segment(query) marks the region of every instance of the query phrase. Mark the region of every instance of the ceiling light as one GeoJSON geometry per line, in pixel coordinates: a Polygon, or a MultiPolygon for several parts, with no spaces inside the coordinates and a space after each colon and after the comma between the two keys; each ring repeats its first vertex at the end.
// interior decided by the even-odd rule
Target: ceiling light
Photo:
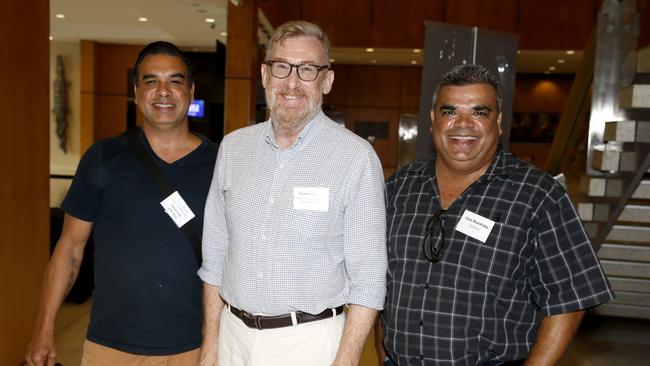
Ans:
{"type": "Polygon", "coordinates": [[[566,63],[565,62],[565,60],[563,59],[559,59],[556,61],[560,64],[566,63]]]}
{"type": "Polygon", "coordinates": [[[544,71],[545,76],[546,75],[550,74],[550,71],[546,70],[548,71],[544,71]]]}
{"type": "Polygon", "coordinates": [[[56,13],[55,18],[60,19],[64,19],[66,17],[65,14],[57,14],[56,13]]]}
{"type": "Polygon", "coordinates": [[[337,61],[333,58],[330,58],[329,61],[330,63],[334,63],[337,61]]]}
{"type": "Polygon", "coordinates": [[[227,32],[220,32],[220,36],[225,37],[227,36],[227,32]]]}
{"type": "Polygon", "coordinates": [[[53,36],[49,36],[49,40],[51,41],[55,39],[54,38],[53,36]]]}
{"type": "Polygon", "coordinates": [[[140,17],[137,19],[141,22],[147,22],[148,20],[148,18],[144,17],[140,17]]]}
{"type": "Polygon", "coordinates": [[[556,69],[556,67],[554,66],[550,66],[549,69],[549,71],[555,71],[556,69]]]}
{"type": "Polygon", "coordinates": [[[413,65],[416,65],[417,63],[417,61],[415,60],[411,60],[411,62],[409,62],[413,65]]]}
{"type": "Polygon", "coordinates": [[[567,49],[566,54],[571,55],[575,54],[575,51],[573,50],[568,50],[567,49]]]}
{"type": "Polygon", "coordinates": [[[206,17],[205,22],[210,23],[215,23],[216,20],[213,18],[207,18],[206,17]]]}
{"type": "Polygon", "coordinates": [[[373,59],[374,60],[370,60],[371,65],[372,64],[376,64],[377,62],[377,61],[373,59]]]}
{"type": "Polygon", "coordinates": [[[374,48],[366,48],[366,52],[370,53],[374,52],[374,48]]]}
{"type": "Polygon", "coordinates": [[[416,49],[418,48],[414,49],[413,48],[413,53],[421,53],[421,49],[416,49]]]}

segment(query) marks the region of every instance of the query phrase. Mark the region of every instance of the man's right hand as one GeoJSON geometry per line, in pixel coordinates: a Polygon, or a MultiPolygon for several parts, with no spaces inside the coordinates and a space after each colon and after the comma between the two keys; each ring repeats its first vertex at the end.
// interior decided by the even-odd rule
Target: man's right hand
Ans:
{"type": "Polygon", "coordinates": [[[55,364],[58,351],[53,335],[35,335],[28,347],[25,357],[25,361],[28,366],[54,366],[55,364]]]}
{"type": "Polygon", "coordinates": [[[200,351],[199,358],[198,366],[218,366],[218,360],[217,349],[215,348],[208,350],[206,348],[202,347],[200,351]]]}

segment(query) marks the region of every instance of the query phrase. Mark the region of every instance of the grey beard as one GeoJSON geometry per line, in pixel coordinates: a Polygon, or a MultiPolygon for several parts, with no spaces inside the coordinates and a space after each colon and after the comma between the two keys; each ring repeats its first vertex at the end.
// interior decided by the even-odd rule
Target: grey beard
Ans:
{"type": "Polygon", "coordinates": [[[273,102],[269,103],[269,98],[267,95],[267,105],[271,105],[270,115],[273,122],[274,128],[290,131],[297,130],[303,127],[321,110],[322,102],[322,97],[317,100],[313,105],[309,105],[308,108],[301,110],[297,113],[287,113],[281,109],[278,105],[273,102]]]}

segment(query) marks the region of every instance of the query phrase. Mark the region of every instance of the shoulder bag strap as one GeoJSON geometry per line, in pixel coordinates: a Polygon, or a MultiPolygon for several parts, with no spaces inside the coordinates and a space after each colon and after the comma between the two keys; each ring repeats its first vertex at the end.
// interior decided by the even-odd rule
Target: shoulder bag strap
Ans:
{"type": "MultiPolygon", "coordinates": [[[[147,173],[155,182],[159,190],[162,199],[166,198],[174,192],[166,178],[163,175],[161,171],[145,148],[138,136],[139,128],[132,128],[127,133],[127,142],[130,149],[134,154],[141,165],[147,173]]],[[[189,222],[180,228],[185,235],[194,253],[198,265],[200,266],[202,262],[201,244],[201,240],[194,226],[189,222]]]]}

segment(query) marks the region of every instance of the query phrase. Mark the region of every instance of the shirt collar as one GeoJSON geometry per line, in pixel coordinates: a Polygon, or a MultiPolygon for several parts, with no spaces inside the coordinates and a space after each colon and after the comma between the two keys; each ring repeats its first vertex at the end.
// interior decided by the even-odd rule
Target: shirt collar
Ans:
{"type": "MultiPolygon", "coordinates": [[[[323,123],[325,116],[322,110],[319,111],[305,126],[300,133],[294,144],[288,149],[292,149],[310,140],[313,135],[315,135],[319,128],[323,123]]],[[[277,148],[278,146],[275,139],[273,131],[273,123],[272,119],[268,119],[268,125],[266,131],[265,141],[270,144],[277,148]]]]}

